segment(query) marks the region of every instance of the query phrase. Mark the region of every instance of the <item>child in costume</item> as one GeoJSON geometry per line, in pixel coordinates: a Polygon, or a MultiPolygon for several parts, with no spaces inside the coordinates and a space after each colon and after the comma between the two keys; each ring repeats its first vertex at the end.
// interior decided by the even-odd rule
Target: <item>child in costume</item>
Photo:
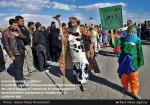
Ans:
{"type": "Polygon", "coordinates": [[[124,89],[123,92],[127,91],[129,87],[130,84],[131,92],[132,96],[136,99],[140,99],[142,98],[138,95],[139,87],[138,72],[138,68],[139,68],[144,65],[144,60],[142,48],[141,41],[139,37],[137,36],[136,32],[136,28],[132,25],[128,27],[127,31],[127,35],[121,39],[121,53],[119,59],[119,66],[118,71],[117,71],[119,76],[121,80],[121,84],[122,84],[124,89]]]}
{"type": "Polygon", "coordinates": [[[119,31],[115,30],[113,30],[114,39],[113,50],[116,58],[117,56],[117,59],[120,55],[120,51],[121,51],[120,47],[121,43],[119,33],[119,31]]]}
{"type": "Polygon", "coordinates": [[[102,31],[102,35],[100,36],[102,36],[102,40],[103,46],[104,49],[108,47],[108,33],[107,33],[104,31],[102,31]]]}

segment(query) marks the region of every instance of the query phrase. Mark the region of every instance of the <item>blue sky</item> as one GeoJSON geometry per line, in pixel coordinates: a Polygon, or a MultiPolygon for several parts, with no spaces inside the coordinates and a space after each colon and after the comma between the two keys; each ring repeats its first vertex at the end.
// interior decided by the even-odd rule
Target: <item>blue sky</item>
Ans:
{"type": "Polygon", "coordinates": [[[36,22],[37,21],[41,22],[43,25],[48,26],[52,20],[54,19],[50,18],[58,13],[62,15],[63,16],[61,18],[62,22],[67,22],[69,17],[71,16],[75,16],[79,18],[81,21],[81,23],[89,23],[100,24],[100,17],[99,13],[98,8],[111,6],[118,5],[122,5],[123,9],[123,16],[124,22],[125,24],[126,20],[130,18],[131,19],[134,21],[141,22],[147,19],[150,19],[150,0],[1,0],[0,3],[0,27],[5,27],[8,25],[8,21],[10,18],[14,18],[17,15],[21,15],[25,18],[25,22],[32,21],[36,22]],[[90,16],[94,18],[94,20],[90,21],[88,20],[90,16]]]}

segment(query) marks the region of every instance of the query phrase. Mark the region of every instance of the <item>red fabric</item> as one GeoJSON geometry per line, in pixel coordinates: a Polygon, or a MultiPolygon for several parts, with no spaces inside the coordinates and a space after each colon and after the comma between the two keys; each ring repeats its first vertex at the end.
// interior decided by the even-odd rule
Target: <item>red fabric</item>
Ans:
{"type": "Polygon", "coordinates": [[[103,43],[103,47],[106,48],[108,47],[108,44],[107,43],[103,43]]]}
{"type": "Polygon", "coordinates": [[[122,50],[118,47],[117,47],[112,50],[115,52],[120,52],[122,50]]]}

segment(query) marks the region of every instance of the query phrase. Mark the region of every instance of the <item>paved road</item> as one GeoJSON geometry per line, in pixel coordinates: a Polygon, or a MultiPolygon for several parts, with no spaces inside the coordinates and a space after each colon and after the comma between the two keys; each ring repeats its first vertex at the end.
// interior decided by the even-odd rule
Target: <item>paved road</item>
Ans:
{"type": "MultiPolygon", "coordinates": [[[[52,63],[50,62],[53,66],[49,71],[43,72],[36,71],[32,73],[32,75],[29,80],[36,80],[34,84],[44,84],[40,87],[42,87],[43,90],[45,84],[48,85],[54,85],[51,87],[49,86],[49,89],[55,89],[57,90],[45,90],[46,93],[44,95],[39,94],[34,94],[26,95],[28,94],[18,95],[16,98],[23,99],[132,99],[129,94],[125,95],[121,93],[121,87],[120,80],[117,74],[117,71],[118,65],[117,61],[113,56],[111,48],[106,49],[101,49],[100,53],[96,59],[99,65],[101,72],[100,74],[96,74],[92,72],[90,74],[89,83],[88,81],[87,87],[87,91],[81,92],[76,82],[72,76],[72,71],[67,69],[66,74],[66,84],[68,84],[68,86],[66,86],[66,89],[73,89],[71,90],[67,90],[63,96],[60,91],[62,87],[58,85],[63,83],[62,82],[62,76],[57,63],[52,63]],[[47,92],[52,92],[50,93],[47,92]]],[[[143,47],[145,62],[145,66],[141,68],[139,72],[140,88],[139,95],[144,99],[150,99],[150,93],[149,95],[150,89],[150,42],[145,41],[143,47]]],[[[14,80],[13,76],[12,76],[7,72],[9,71],[5,71],[0,74],[0,80],[14,80]]],[[[5,93],[2,94],[2,92],[11,91],[17,91],[15,92],[23,91],[27,92],[32,90],[1,90],[1,94],[1,98],[2,98],[7,94],[5,93]]],[[[40,90],[33,89],[33,86],[29,86],[28,89],[32,89],[34,90],[31,91],[36,91],[41,92],[40,90]]],[[[27,81],[27,83],[34,83],[34,81],[27,81]]],[[[12,99],[11,98],[15,99],[13,96],[16,96],[14,95],[8,99],[12,99]]],[[[7,67],[9,66],[10,62],[7,62],[7,67]]],[[[1,89],[4,87],[5,86],[1,86],[1,89]]],[[[45,85],[46,89],[48,89],[48,87],[47,87],[45,85]]],[[[40,89],[42,89],[41,88],[37,88],[40,89]]]]}

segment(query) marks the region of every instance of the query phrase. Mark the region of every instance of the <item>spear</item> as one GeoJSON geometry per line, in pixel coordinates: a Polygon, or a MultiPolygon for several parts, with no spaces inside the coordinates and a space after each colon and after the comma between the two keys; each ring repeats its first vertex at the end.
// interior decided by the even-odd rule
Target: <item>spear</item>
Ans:
{"type": "Polygon", "coordinates": [[[62,94],[64,94],[65,82],[66,78],[65,77],[65,54],[64,41],[64,37],[63,39],[64,36],[63,35],[61,23],[60,19],[61,15],[59,14],[58,14],[54,17],[52,17],[58,21],[60,29],[60,33],[62,44],[62,49],[60,61],[61,59],[62,61],[63,62],[59,62],[64,64],[64,67],[61,67],[61,63],[60,65],[60,68],[63,74],[63,83],[62,90],[62,94]]]}

